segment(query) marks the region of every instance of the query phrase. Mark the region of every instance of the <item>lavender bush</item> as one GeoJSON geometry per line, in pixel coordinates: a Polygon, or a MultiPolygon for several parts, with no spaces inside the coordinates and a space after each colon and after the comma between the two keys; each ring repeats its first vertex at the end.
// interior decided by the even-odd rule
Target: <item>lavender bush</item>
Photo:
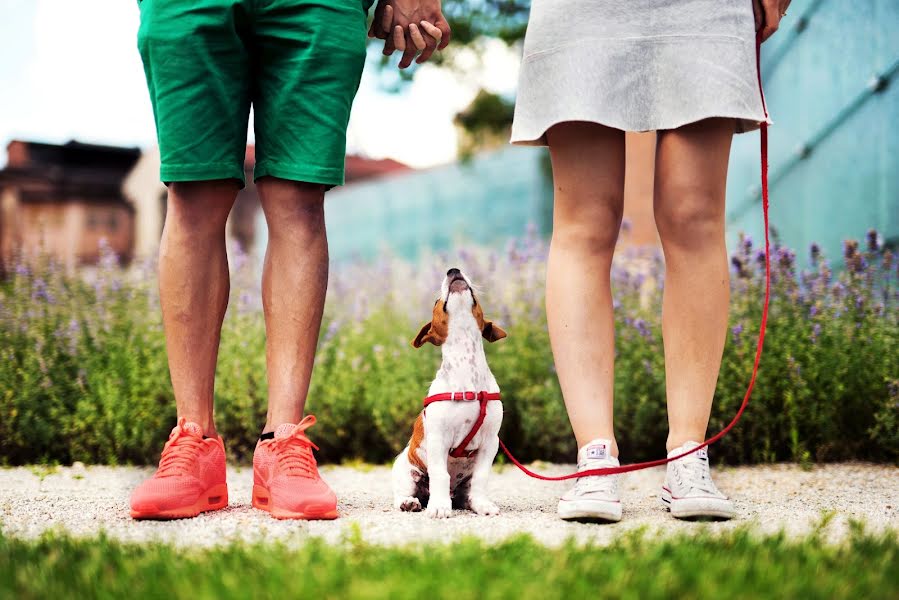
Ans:
{"type": "MultiPolygon", "coordinates": [[[[414,265],[387,255],[375,262],[341,265],[333,269],[308,408],[320,417],[313,434],[323,460],[387,460],[404,445],[440,356],[436,347],[413,350],[408,342],[427,319],[442,275],[450,265],[462,267],[482,288],[479,297],[488,316],[509,331],[509,338],[487,347],[488,359],[505,395],[504,439],[522,459],[572,460],[575,447],[553,367],[543,306],[546,244],[531,231],[502,250],[462,247],[450,254],[427,254],[414,265]]],[[[98,269],[71,275],[49,260],[18,266],[0,287],[0,463],[56,462],[154,463],[174,418],[174,402],[168,375],[152,263],[121,269],[107,248],[98,269]]],[[[715,456],[730,463],[858,459],[899,461],[899,324],[896,261],[873,231],[863,245],[848,241],[837,273],[814,245],[806,259],[777,244],[773,250],[773,290],[768,335],[755,393],[742,421],[716,448],[715,456]]],[[[662,456],[667,432],[660,314],[664,266],[656,250],[622,251],[613,271],[617,339],[616,420],[622,456],[628,461],[662,456]]],[[[232,248],[232,296],[224,326],[216,386],[217,423],[233,459],[249,461],[265,414],[264,327],[258,293],[258,275],[247,257],[232,248]]],[[[744,237],[733,257],[731,321],[709,432],[717,431],[731,419],[743,397],[753,358],[763,292],[763,253],[744,237]]]]}

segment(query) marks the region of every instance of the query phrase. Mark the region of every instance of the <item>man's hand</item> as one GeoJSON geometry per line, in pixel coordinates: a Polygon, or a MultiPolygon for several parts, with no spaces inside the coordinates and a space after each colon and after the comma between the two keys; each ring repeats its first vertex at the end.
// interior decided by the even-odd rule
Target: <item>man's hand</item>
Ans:
{"type": "Polygon", "coordinates": [[[761,31],[762,42],[766,40],[778,29],[781,18],[785,16],[791,0],[753,0],[753,5],[755,21],[756,31],[761,31]]]}
{"type": "Polygon", "coordinates": [[[422,52],[415,61],[420,64],[428,60],[435,50],[441,50],[446,47],[450,40],[451,34],[450,28],[442,12],[440,0],[381,0],[376,8],[369,36],[385,40],[384,55],[391,55],[396,49],[404,53],[399,65],[400,69],[410,66],[417,53],[422,52]]]}

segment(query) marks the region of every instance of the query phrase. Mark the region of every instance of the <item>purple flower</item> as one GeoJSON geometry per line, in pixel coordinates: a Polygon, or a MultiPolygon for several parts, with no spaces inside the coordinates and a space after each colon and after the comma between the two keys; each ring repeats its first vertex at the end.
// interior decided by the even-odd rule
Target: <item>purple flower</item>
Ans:
{"type": "Polygon", "coordinates": [[[328,329],[325,330],[325,334],[324,341],[328,342],[332,340],[337,333],[337,330],[340,329],[340,322],[336,319],[328,323],[328,329]]]}
{"type": "Polygon", "coordinates": [[[738,323],[731,328],[731,332],[734,343],[739,343],[741,340],[741,335],[744,329],[742,324],[738,323]]]}
{"type": "Polygon", "coordinates": [[[243,311],[249,311],[252,306],[252,295],[247,291],[241,291],[239,298],[239,308],[243,311]]]}
{"type": "Polygon", "coordinates": [[[809,315],[810,317],[814,317],[818,314],[818,309],[817,305],[813,304],[810,308],[809,311],[809,315]]]}
{"type": "Polygon", "coordinates": [[[55,303],[55,299],[50,292],[43,278],[39,277],[34,280],[33,285],[32,293],[31,297],[32,301],[45,301],[51,304],[55,303]]]}
{"type": "Polygon", "coordinates": [[[765,252],[762,250],[758,250],[755,255],[755,260],[758,265],[763,267],[765,264],[765,252]]]}
{"type": "Polygon", "coordinates": [[[875,229],[870,229],[867,233],[867,241],[868,251],[872,253],[876,253],[880,249],[881,245],[881,239],[878,233],[875,229]]]}
{"type": "Polygon", "coordinates": [[[636,319],[633,323],[635,328],[643,338],[648,339],[652,339],[652,333],[647,323],[644,319],[640,318],[641,319],[636,319]]]}
{"type": "Polygon", "coordinates": [[[812,262],[817,262],[820,256],[821,252],[820,246],[816,243],[813,242],[810,246],[810,254],[812,262]]]}
{"type": "Polygon", "coordinates": [[[821,327],[820,323],[815,323],[815,324],[812,331],[811,338],[812,343],[816,343],[816,342],[820,335],[821,331],[821,327]]]}

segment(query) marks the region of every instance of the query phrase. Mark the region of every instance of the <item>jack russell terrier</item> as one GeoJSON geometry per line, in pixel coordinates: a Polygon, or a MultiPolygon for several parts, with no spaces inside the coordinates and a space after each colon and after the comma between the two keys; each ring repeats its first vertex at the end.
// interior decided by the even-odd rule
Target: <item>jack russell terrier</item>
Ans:
{"type": "Polygon", "coordinates": [[[482,339],[493,342],[506,337],[506,332],[485,318],[468,279],[458,268],[448,270],[433,310],[432,320],[424,325],[411,344],[418,349],[427,342],[442,347],[442,363],[429,389],[424,408],[415,421],[410,442],[396,459],[392,471],[395,508],[405,511],[420,511],[425,506],[428,517],[449,518],[453,508],[467,508],[480,515],[497,515],[500,509],[487,496],[487,479],[498,448],[503,409],[497,383],[487,364],[482,339]]]}

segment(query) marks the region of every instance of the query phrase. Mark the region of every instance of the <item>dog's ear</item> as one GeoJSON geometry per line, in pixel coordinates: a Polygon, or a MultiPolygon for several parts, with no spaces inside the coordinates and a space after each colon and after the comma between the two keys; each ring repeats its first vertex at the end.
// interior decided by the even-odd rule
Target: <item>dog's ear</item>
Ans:
{"type": "Polygon", "coordinates": [[[489,342],[494,342],[507,337],[507,333],[497,325],[494,325],[492,321],[485,321],[482,330],[482,336],[489,342]]]}
{"type": "Polygon", "coordinates": [[[429,342],[436,346],[441,345],[445,340],[434,333],[432,325],[432,321],[424,324],[415,338],[412,342],[412,346],[415,348],[419,348],[427,342],[429,342]]]}

